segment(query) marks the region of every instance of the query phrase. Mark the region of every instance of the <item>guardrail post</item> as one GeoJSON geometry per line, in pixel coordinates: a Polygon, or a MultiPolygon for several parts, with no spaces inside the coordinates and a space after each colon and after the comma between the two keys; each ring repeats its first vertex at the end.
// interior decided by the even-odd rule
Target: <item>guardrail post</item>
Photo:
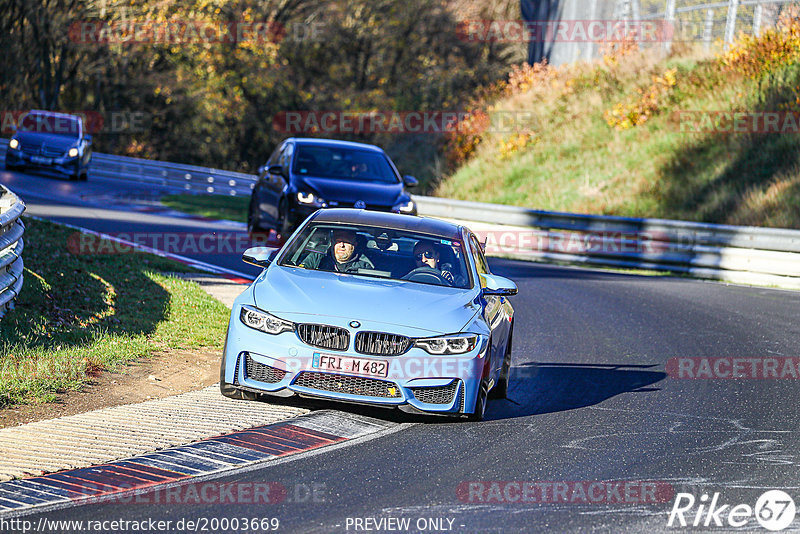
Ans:
{"type": "Polygon", "coordinates": [[[704,44],[704,48],[709,51],[713,38],[714,16],[714,9],[708,9],[706,14],[703,37],[704,44]]]}
{"type": "Polygon", "coordinates": [[[725,35],[725,50],[728,50],[733,42],[735,37],[739,0],[730,0],[728,10],[725,35]]]}
{"type": "Polygon", "coordinates": [[[672,48],[672,42],[674,31],[676,16],[676,0],[666,0],[665,21],[665,35],[667,36],[663,44],[664,52],[668,54],[672,48]]]}
{"type": "Polygon", "coordinates": [[[755,7],[754,11],[753,28],[753,34],[756,38],[761,36],[761,30],[763,14],[763,5],[759,2],[755,7]]]}

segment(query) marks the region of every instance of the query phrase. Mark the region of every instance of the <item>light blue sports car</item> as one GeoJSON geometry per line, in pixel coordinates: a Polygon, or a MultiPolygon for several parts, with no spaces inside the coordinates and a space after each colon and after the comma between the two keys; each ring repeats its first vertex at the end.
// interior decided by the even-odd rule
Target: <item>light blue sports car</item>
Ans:
{"type": "Polygon", "coordinates": [[[514,312],[507,297],[518,293],[513,281],[491,274],[477,237],[465,227],[434,219],[354,209],[331,209],[315,212],[279,251],[266,248],[248,249],[243,260],[265,268],[255,282],[236,299],[231,315],[221,367],[220,389],[224,396],[253,400],[262,395],[311,397],[397,408],[405,411],[483,419],[487,398],[503,398],[507,394],[511,361],[514,312]]]}

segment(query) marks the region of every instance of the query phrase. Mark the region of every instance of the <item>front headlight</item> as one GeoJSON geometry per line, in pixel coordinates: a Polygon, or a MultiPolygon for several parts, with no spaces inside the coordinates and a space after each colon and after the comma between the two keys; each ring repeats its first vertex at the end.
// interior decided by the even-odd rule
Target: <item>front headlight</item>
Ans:
{"type": "Polygon", "coordinates": [[[72,158],[78,156],[78,149],[75,147],[71,148],[70,148],[67,155],[72,158]]]}
{"type": "Polygon", "coordinates": [[[415,347],[420,348],[431,354],[436,355],[464,354],[474,350],[478,342],[478,336],[474,334],[460,334],[458,335],[446,336],[435,338],[418,339],[415,343],[415,347]]]}
{"type": "Polygon", "coordinates": [[[9,148],[13,149],[15,150],[19,148],[19,142],[17,139],[13,138],[9,141],[9,148]]]}
{"type": "Polygon", "coordinates": [[[325,202],[321,198],[317,197],[312,193],[308,193],[298,192],[297,196],[298,202],[305,205],[324,206],[325,202]]]}
{"type": "Polygon", "coordinates": [[[251,306],[243,306],[240,315],[240,319],[242,323],[249,327],[269,334],[276,335],[285,332],[294,330],[294,323],[280,319],[268,313],[251,306]]]}
{"type": "Polygon", "coordinates": [[[407,203],[399,204],[394,208],[401,213],[409,214],[414,212],[415,206],[413,200],[409,200],[407,203]]]}

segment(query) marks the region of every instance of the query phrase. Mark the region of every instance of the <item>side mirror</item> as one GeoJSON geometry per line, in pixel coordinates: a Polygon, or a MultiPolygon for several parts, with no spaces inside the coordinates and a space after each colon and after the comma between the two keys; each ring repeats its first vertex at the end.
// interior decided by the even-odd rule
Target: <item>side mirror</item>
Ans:
{"type": "Polygon", "coordinates": [[[488,296],[515,296],[518,292],[518,286],[511,280],[500,276],[492,275],[483,275],[482,273],[481,277],[485,283],[485,285],[482,290],[483,295],[488,296]]]}
{"type": "Polygon", "coordinates": [[[84,141],[85,139],[86,143],[91,144],[92,142],[92,136],[88,134],[84,136],[84,141]]]}
{"type": "Polygon", "coordinates": [[[246,250],[243,254],[242,259],[244,262],[255,266],[264,268],[270,265],[279,250],[272,247],[254,247],[246,250]]]}
{"type": "Polygon", "coordinates": [[[410,188],[414,188],[418,186],[419,185],[419,181],[414,177],[409,175],[405,175],[403,178],[403,182],[406,187],[410,188]]]}
{"type": "Polygon", "coordinates": [[[270,174],[277,174],[282,176],[286,176],[284,174],[284,167],[281,165],[272,165],[267,168],[267,172],[270,174]]]}

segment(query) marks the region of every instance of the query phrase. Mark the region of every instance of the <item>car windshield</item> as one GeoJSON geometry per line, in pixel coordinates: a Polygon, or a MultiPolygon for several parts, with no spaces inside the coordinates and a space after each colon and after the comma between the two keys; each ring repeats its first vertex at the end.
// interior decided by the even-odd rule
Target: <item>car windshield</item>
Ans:
{"type": "Polygon", "coordinates": [[[466,263],[464,244],[458,240],[400,230],[368,226],[311,223],[288,243],[279,261],[279,266],[321,271],[338,272],[382,279],[401,280],[409,282],[467,289],[472,288],[472,277],[466,263]]]}
{"type": "Polygon", "coordinates": [[[21,120],[19,126],[19,131],[28,132],[44,133],[76,138],[80,137],[80,127],[79,120],[73,117],[35,113],[27,113],[21,120]]]}
{"type": "Polygon", "coordinates": [[[397,184],[400,180],[384,154],[372,151],[328,146],[319,146],[299,145],[293,168],[293,174],[336,179],[367,181],[397,184]]]}

